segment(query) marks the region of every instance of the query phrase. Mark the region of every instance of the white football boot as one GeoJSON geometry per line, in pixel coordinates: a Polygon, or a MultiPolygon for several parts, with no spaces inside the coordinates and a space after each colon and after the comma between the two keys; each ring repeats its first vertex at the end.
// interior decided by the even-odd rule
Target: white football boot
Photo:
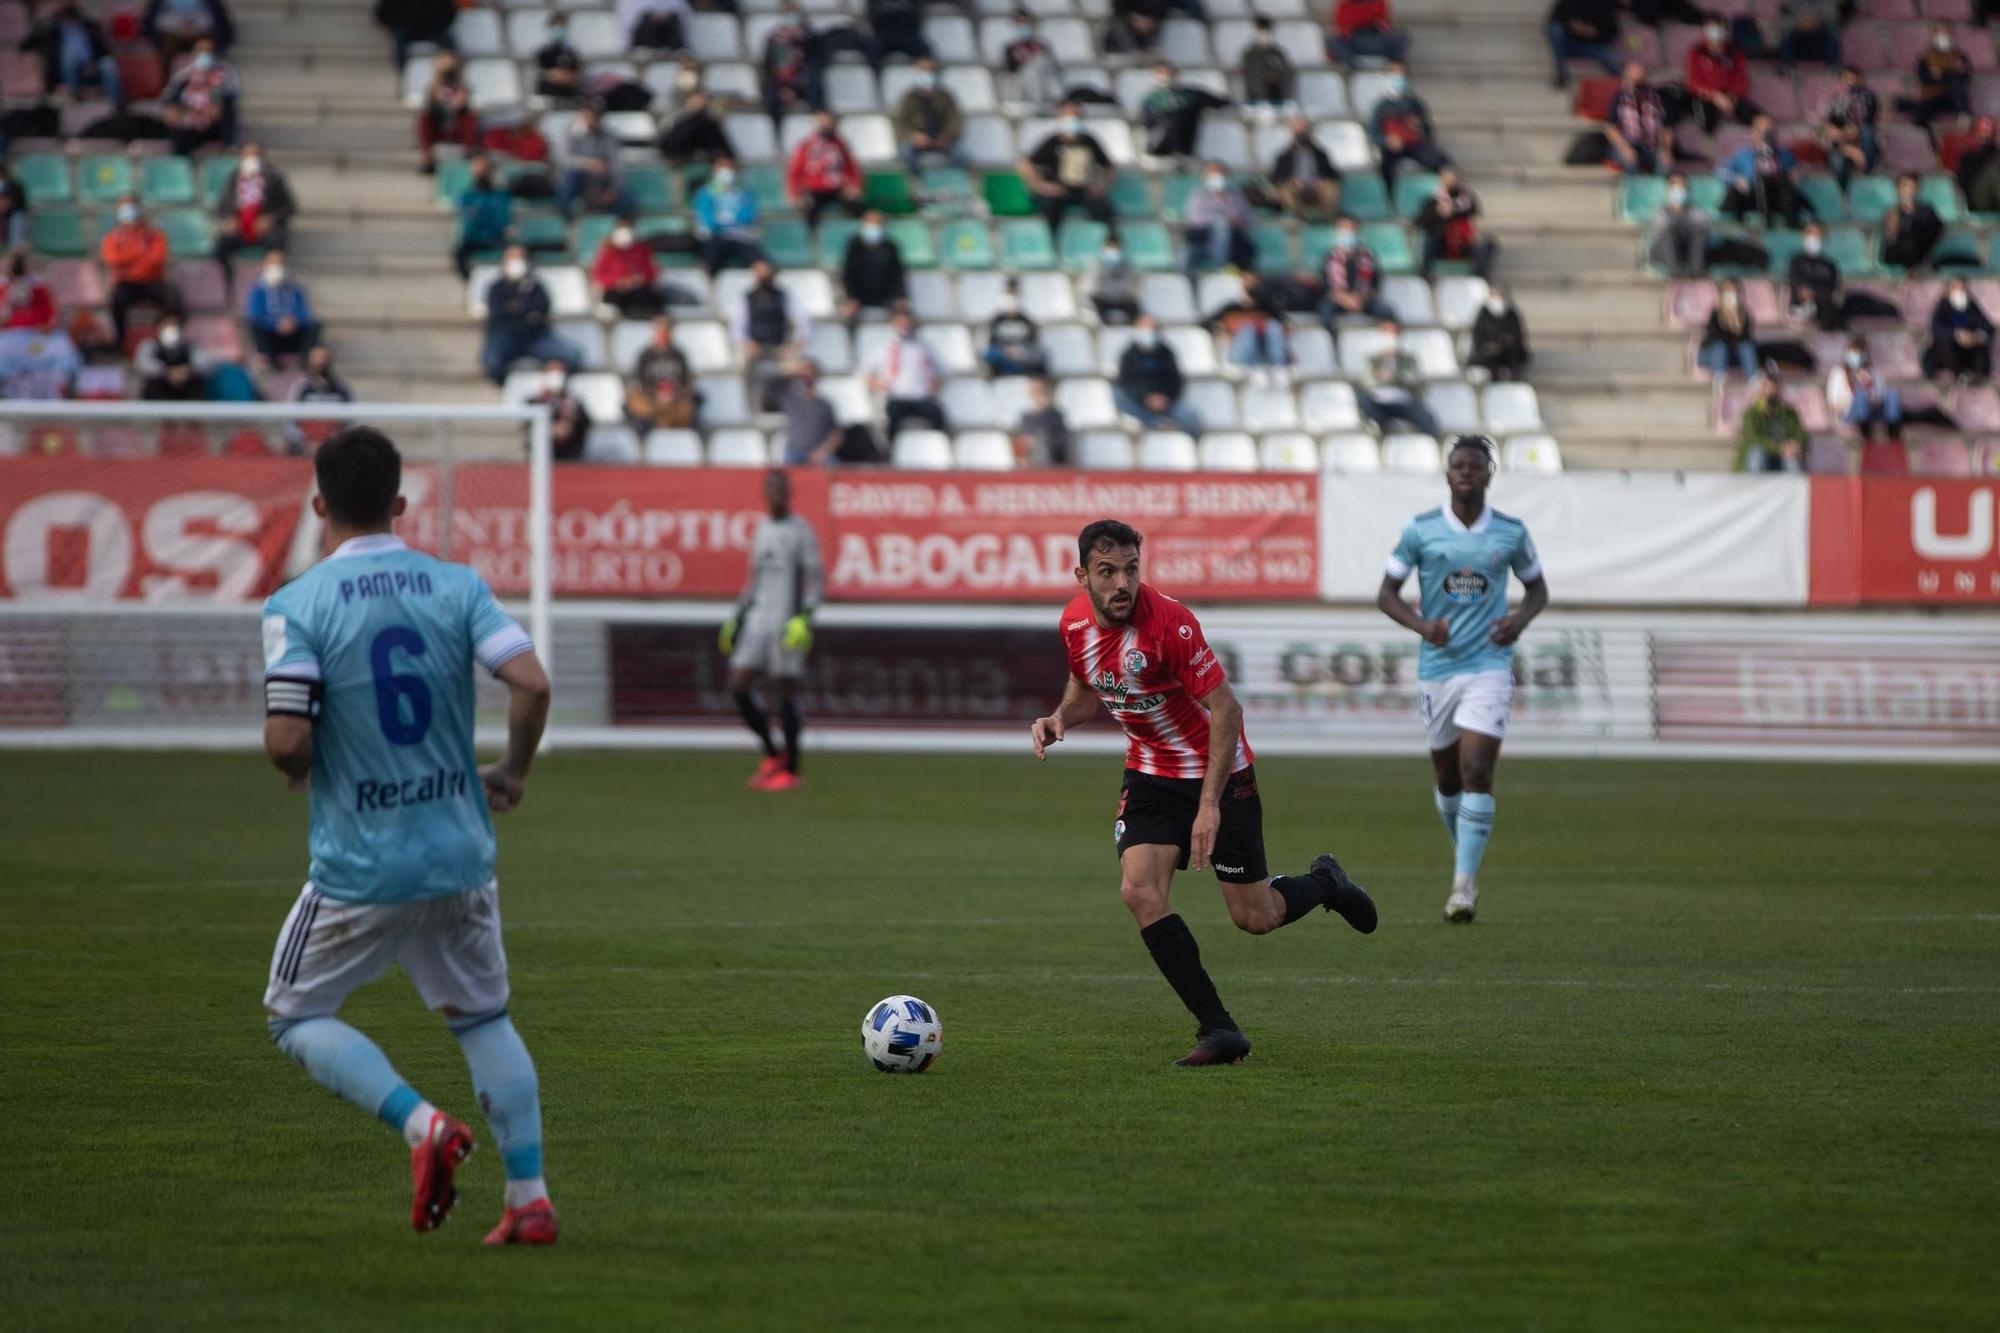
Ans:
{"type": "Polygon", "coordinates": [[[1478,895],[1478,886],[1475,877],[1464,875],[1455,875],[1451,892],[1444,910],[1445,920],[1457,923],[1469,923],[1475,919],[1478,895]]]}

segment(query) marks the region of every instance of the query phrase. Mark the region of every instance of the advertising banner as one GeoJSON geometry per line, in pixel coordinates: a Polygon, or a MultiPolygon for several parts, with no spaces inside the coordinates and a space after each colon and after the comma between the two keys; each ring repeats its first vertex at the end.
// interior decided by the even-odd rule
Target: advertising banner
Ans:
{"type": "Polygon", "coordinates": [[[1873,478],[1845,482],[1860,491],[1860,534],[1856,545],[1859,600],[1864,603],[1950,603],[2000,605],[2000,526],[1996,526],[1996,508],[2000,506],[2000,480],[1873,478]]]}

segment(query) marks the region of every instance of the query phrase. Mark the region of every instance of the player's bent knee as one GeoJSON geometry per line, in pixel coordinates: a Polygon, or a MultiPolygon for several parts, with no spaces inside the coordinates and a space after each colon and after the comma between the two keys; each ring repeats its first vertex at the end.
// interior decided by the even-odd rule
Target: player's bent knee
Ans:
{"type": "Polygon", "coordinates": [[[1140,881],[1126,880],[1120,883],[1120,896],[1125,905],[1142,927],[1167,915],[1167,896],[1158,886],[1140,881]]]}

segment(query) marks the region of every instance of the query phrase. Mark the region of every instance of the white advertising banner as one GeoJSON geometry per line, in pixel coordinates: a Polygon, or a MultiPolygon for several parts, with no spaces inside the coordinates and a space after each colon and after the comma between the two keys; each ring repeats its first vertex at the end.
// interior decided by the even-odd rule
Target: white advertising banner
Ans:
{"type": "MultiPolygon", "coordinates": [[[[1810,490],[1805,477],[1607,473],[1540,476],[1501,474],[1489,495],[1493,506],[1524,521],[1536,542],[1554,597],[1572,604],[1804,606],[1809,593],[1810,490]]],[[[1411,517],[1450,501],[1442,476],[1377,474],[1328,477],[1320,490],[1321,596],[1331,601],[1374,601],[1388,555],[1411,517]]]]}

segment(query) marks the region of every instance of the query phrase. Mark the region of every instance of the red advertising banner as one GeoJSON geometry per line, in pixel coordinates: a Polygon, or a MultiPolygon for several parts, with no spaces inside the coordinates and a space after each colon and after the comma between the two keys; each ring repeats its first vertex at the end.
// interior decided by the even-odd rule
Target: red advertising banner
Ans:
{"type": "Polygon", "coordinates": [[[1996,528],[1996,507],[2000,507],[2000,480],[1876,478],[1860,483],[1860,539],[1857,544],[1859,600],[1863,603],[1970,603],[2000,605],[2000,528],[1996,528]]]}
{"type": "Polygon", "coordinates": [[[279,583],[310,487],[310,464],[294,459],[193,458],[118,460],[23,457],[0,459],[0,597],[47,600],[246,601],[263,597],[279,583]]]}
{"type": "Polygon", "coordinates": [[[1077,532],[1093,520],[1112,516],[1133,524],[1144,537],[1147,579],[1187,600],[1313,600],[1318,594],[1317,476],[1288,475],[1204,476],[1054,472],[987,474],[842,473],[826,477],[827,528],[822,529],[830,596],[847,601],[1011,601],[1057,599],[1073,594],[1077,532]]]}

